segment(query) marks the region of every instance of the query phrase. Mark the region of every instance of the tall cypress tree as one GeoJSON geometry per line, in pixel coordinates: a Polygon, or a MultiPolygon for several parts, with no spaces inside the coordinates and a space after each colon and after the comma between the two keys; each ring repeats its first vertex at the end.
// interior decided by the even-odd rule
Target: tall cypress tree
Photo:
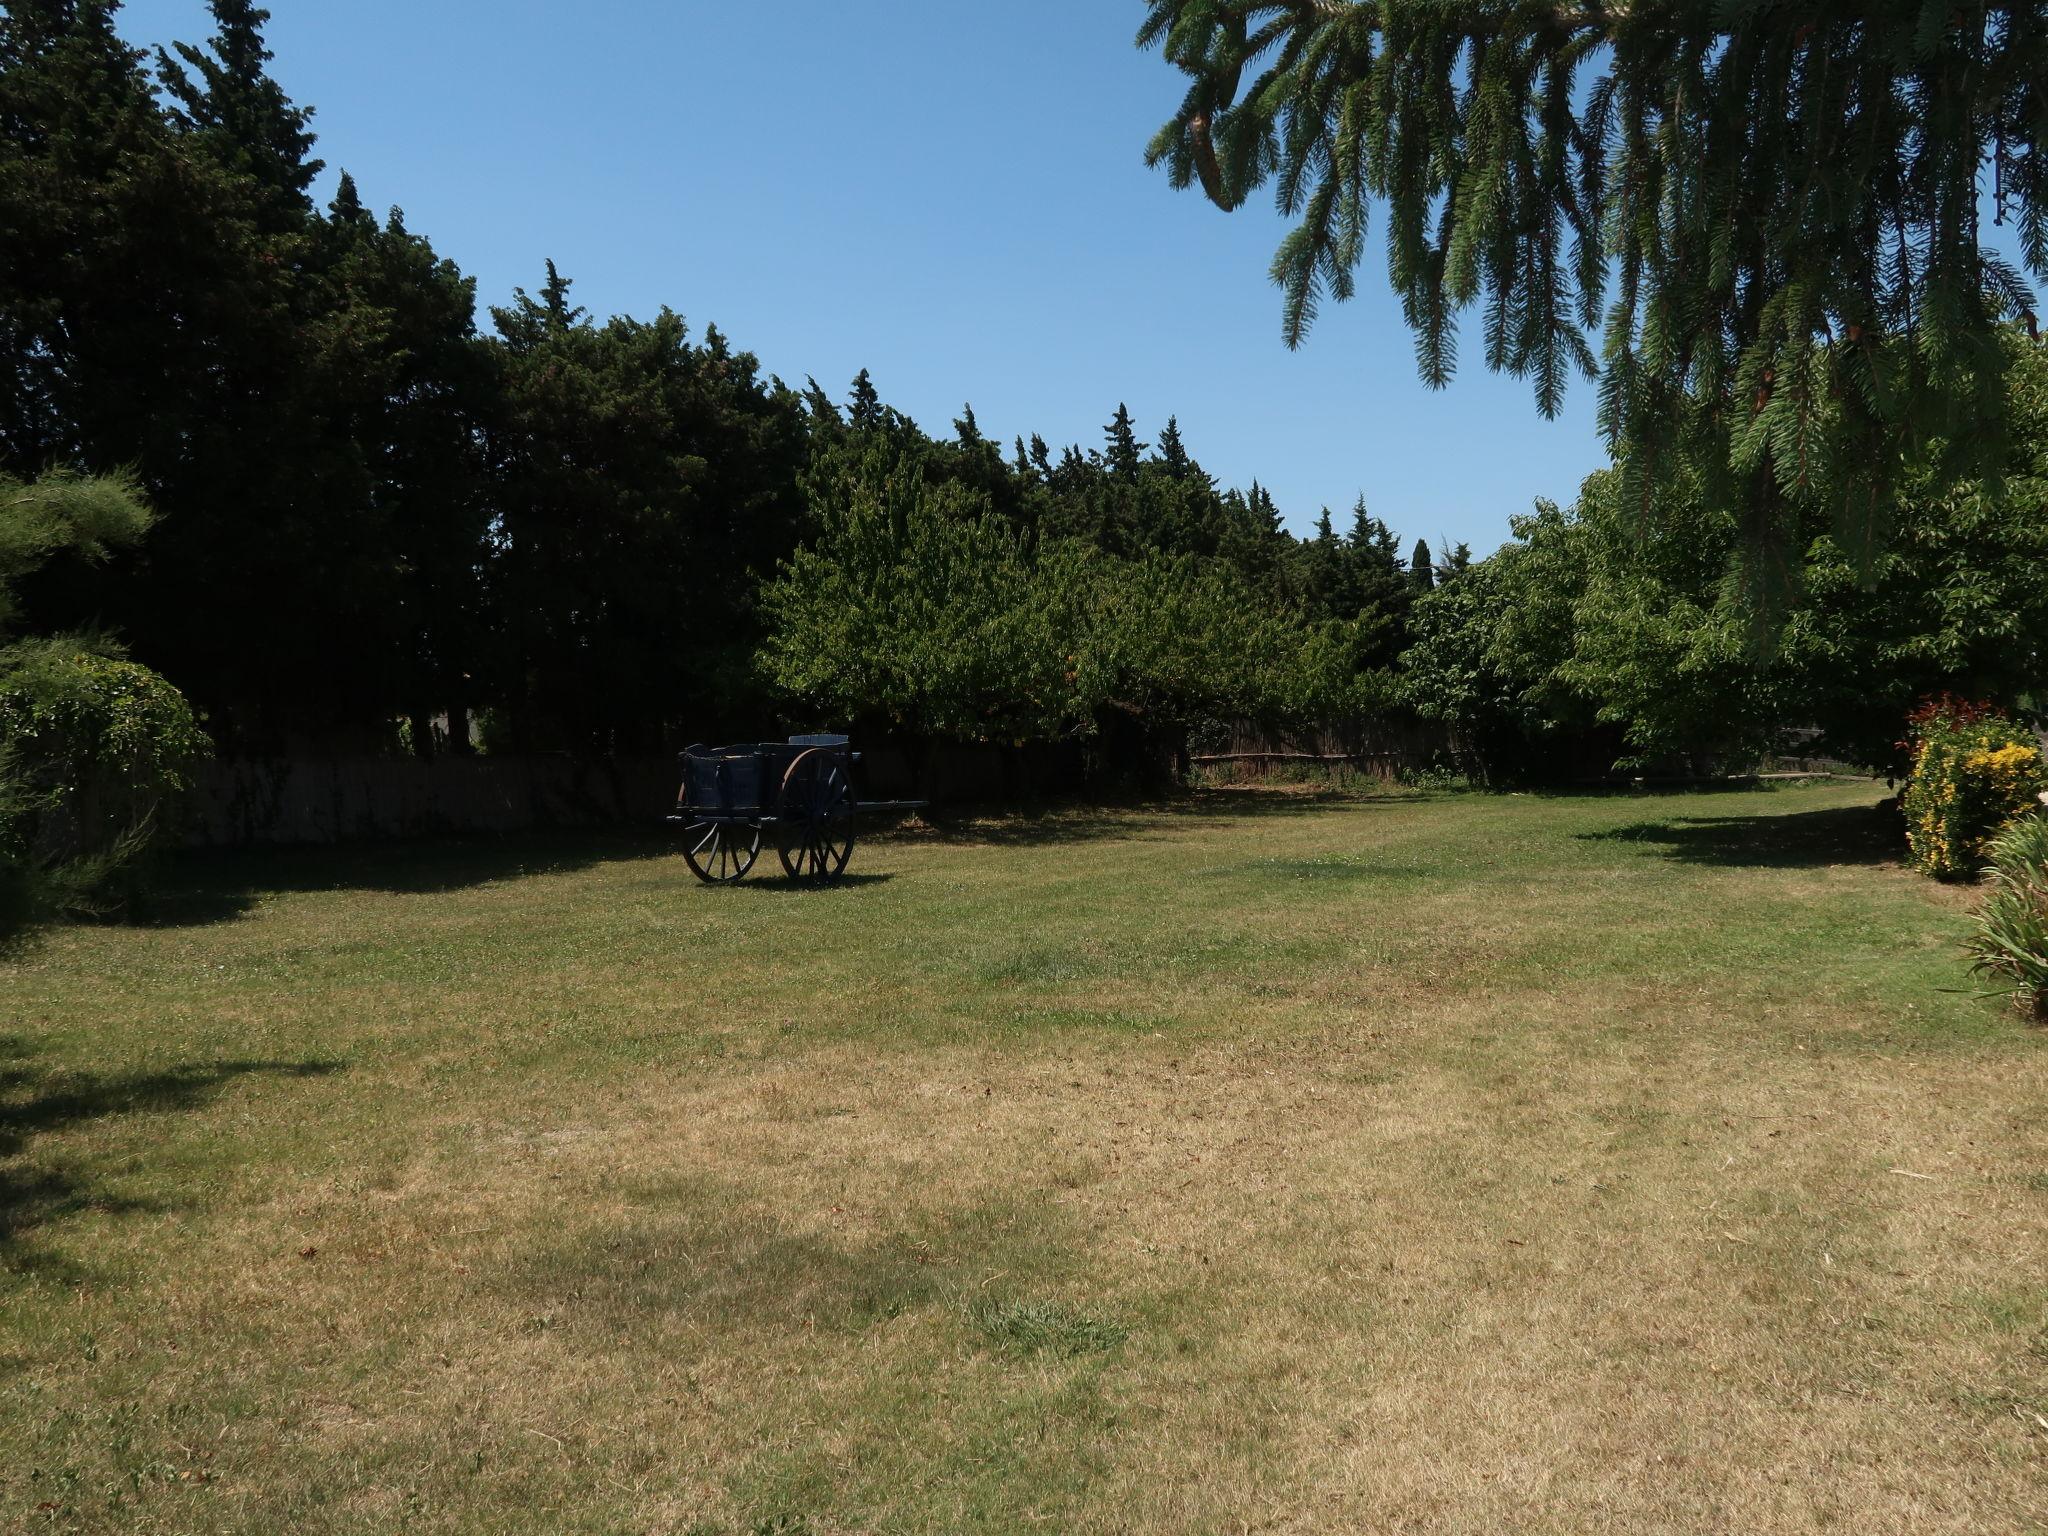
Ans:
{"type": "MultiPolygon", "coordinates": [[[[397,557],[392,508],[380,499],[378,463],[388,450],[360,401],[363,381],[391,363],[390,316],[348,289],[349,243],[318,215],[306,193],[319,170],[307,111],[295,106],[267,71],[266,12],[241,0],[212,0],[215,33],[204,47],[182,44],[160,56],[172,134],[185,158],[210,165],[236,190],[235,216],[220,223],[222,257],[234,263],[232,278],[183,319],[184,338],[200,363],[185,394],[158,407],[190,415],[175,460],[160,466],[165,522],[134,592],[143,625],[167,647],[164,669],[216,709],[230,750],[376,750],[387,740],[406,645],[388,577],[397,557]],[[193,610],[189,593],[216,590],[220,600],[193,610]]],[[[386,304],[411,301],[387,287],[386,304]]],[[[352,225],[362,215],[343,203],[352,225]]]]}
{"type": "Polygon", "coordinates": [[[140,460],[150,428],[136,407],[137,384],[122,374],[176,370],[175,328],[152,291],[151,275],[172,282],[211,265],[210,211],[227,192],[200,164],[180,188],[175,152],[153,100],[140,53],[122,43],[113,26],[113,0],[25,0],[0,9],[0,257],[0,463],[31,479],[49,465],[83,465],[104,436],[119,436],[106,467],[140,460]]]}
{"type": "Polygon", "coordinates": [[[1425,591],[1433,589],[1436,583],[1436,573],[1428,543],[1423,539],[1417,539],[1408,567],[1411,580],[1418,589],[1425,591]]]}
{"type": "MultiPolygon", "coordinates": [[[[122,613],[136,650],[214,713],[214,733],[230,748],[335,720],[367,705],[351,643],[368,611],[348,521],[328,498],[353,496],[363,483],[317,418],[325,298],[310,208],[257,179],[229,130],[249,119],[231,114],[205,124],[159,111],[138,54],[115,39],[107,3],[10,7],[0,48],[0,112],[8,121],[0,156],[0,197],[10,238],[0,242],[0,312],[10,355],[0,413],[6,455],[32,471],[52,462],[105,471],[133,465],[164,521],[145,551],[114,569],[102,590],[122,613]]],[[[46,592],[54,626],[76,622],[73,594],[46,592]]]]}

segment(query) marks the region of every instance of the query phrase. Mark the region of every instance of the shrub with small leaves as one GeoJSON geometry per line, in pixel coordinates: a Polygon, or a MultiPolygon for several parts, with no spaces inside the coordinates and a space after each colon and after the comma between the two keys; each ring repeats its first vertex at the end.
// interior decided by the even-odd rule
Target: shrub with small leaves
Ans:
{"type": "Polygon", "coordinates": [[[1941,879],[1971,878],[1983,867],[1993,838],[2038,808],[2039,797],[2048,787],[2048,765],[2032,732],[2006,717],[1974,708],[1933,714],[1917,721],[1912,773],[1902,800],[1912,863],[1923,872],[1941,879]]]}
{"type": "Polygon", "coordinates": [[[1989,846],[1992,888],[1969,945],[1975,973],[2009,983],[2014,998],[2039,1021],[2048,1024],[2048,813],[2025,816],[1994,838],[1989,846]]]}
{"type": "Polygon", "coordinates": [[[37,640],[0,648],[0,869],[3,885],[36,891],[44,907],[79,915],[114,911],[127,904],[138,860],[167,832],[167,811],[211,746],[183,695],[157,673],[106,651],[74,640],[37,640]]]}

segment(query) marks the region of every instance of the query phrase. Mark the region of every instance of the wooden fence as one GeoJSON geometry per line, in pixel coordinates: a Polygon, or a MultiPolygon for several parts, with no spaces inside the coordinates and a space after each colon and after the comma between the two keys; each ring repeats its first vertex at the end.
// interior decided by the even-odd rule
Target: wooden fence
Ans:
{"type": "Polygon", "coordinates": [[[1294,732],[1275,732],[1250,721],[1216,723],[1195,733],[1190,759],[1195,765],[1255,779],[1276,769],[1311,767],[1347,768],[1368,776],[1388,779],[1432,769],[1467,770],[1466,753],[1449,727],[1421,721],[1365,721],[1317,726],[1294,732]]]}

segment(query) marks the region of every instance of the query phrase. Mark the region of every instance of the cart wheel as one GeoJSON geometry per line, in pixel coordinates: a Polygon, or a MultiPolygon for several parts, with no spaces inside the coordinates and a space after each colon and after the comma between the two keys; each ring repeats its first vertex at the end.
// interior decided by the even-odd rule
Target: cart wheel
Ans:
{"type": "Polygon", "coordinates": [[[813,748],[800,753],[786,770],[781,791],[778,856],[788,878],[824,882],[837,879],[844,871],[853,848],[855,804],[844,753],[813,748]]]}
{"type": "Polygon", "coordinates": [[[692,871],[700,881],[708,883],[731,883],[748,874],[760,852],[761,830],[759,823],[716,822],[700,821],[689,824],[684,835],[683,854],[692,871]]]}

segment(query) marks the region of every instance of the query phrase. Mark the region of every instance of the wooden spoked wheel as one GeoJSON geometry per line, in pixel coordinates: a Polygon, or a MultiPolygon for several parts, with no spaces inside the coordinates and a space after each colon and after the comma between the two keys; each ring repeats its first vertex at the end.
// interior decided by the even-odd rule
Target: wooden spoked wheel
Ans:
{"type": "Polygon", "coordinates": [[[786,771],[782,786],[777,854],[787,877],[819,883],[837,880],[845,870],[854,842],[855,800],[844,753],[812,748],[798,754],[786,771]]]}
{"type": "Polygon", "coordinates": [[[751,869],[760,852],[761,830],[759,823],[696,821],[686,827],[683,845],[684,857],[698,880],[708,883],[728,883],[739,880],[751,869]]]}

